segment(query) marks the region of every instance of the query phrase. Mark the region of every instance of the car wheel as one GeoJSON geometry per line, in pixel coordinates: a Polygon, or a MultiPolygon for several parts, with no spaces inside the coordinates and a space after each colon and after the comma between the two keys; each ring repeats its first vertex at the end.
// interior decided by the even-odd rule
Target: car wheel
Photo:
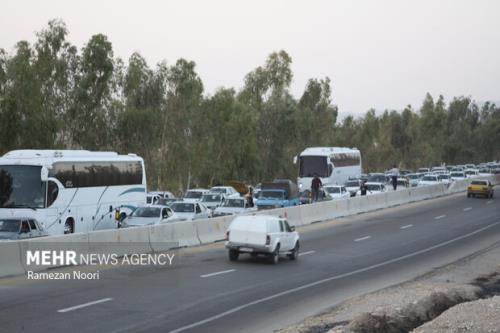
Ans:
{"type": "Polygon", "coordinates": [[[299,242],[297,241],[294,248],[290,254],[289,256],[290,260],[297,260],[299,256],[299,251],[300,245],[299,247],[299,242]]]}
{"type": "Polygon", "coordinates": [[[276,247],[275,251],[272,253],[271,258],[271,262],[274,264],[278,264],[279,260],[279,252],[280,246],[279,243],[276,247]]]}
{"type": "Polygon", "coordinates": [[[229,250],[229,260],[232,261],[237,261],[239,256],[239,252],[235,250],[229,250]]]}

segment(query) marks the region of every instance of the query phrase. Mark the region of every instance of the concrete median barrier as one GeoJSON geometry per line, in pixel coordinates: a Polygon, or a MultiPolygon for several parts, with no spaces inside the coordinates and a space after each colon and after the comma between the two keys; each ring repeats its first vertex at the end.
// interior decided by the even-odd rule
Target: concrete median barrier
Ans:
{"type": "Polygon", "coordinates": [[[202,244],[215,242],[224,240],[225,238],[226,232],[229,225],[235,216],[222,216],[222,217],[200,220],[196,222],[198,222],[196,225],[198,237],[202,244]]]}
{"type": "Polygon", "coordinates": [[[15,241],[2,241],[0,244],[0,277],[2,277],[25,274],[24,266],[22,265],[22,261],[19,242],[15,241]]]}
{"type": "Polygon", "coordinates": [[[63,251],[74,251],[78,257],[89,253],[89,233],[75,233],[75,234],[51,236],[52,237],[44,237],[28,239],[19,241],[19,247],[21,259],[21,263],[26,271],[42,271],[47,269],[62,266],[57,264],[49,265],[36,265],[32,264],[28,265],[27,257],[28,251],[34,252],[35,251],[54,251],[58,252],[63,251]]]}
{"type": "Polygon", "coordinates": [[[175,222],[151,226],[149,229],[149,238],[152,250],[155,252],[162,252],[168,250],[175,244],[179,247],[201,245],[197,232],[197,225],[200,221],[181,221],[179,222],[175,222]]]}
{"type": "Polygon", "coordinates": [[[129,228],[110,230],[96,231],[88,233],[89,241],[89,250],[91,253],[114,254],[119,256],[127,254],[140,253],[148,253],[152,251],[149,238],[149,227],[145,226],[146,227],[139,227],[129,228]]]}

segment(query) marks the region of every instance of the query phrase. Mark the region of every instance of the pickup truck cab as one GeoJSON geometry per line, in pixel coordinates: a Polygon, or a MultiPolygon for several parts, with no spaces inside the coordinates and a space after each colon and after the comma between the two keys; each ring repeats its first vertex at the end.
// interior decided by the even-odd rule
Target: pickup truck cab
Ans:
{"type": "Polygon", "coordinates": [[[227,230],[225,247],[229,250],[229,260],[236,261],[241,253],[248,253],[252,256],[264,255],[270,257],[274,264],[278,263],[280,255],[285,254],[292,260],[297,260],[299,251],[299,236],[294,227],[289,226],[288,221],[284,218],[274,216],[262,215],[256,215],[254,216],[239,216],[234,219],[227,230]]]}
{"type": "Polygon", "coordinates": [[[261,183],[261,189],[257,197],[256,204],[258,210],[280,208],[294,206],[296,206],[300,204],[299,194],[297,186],[289,180],[275,180],[271,183],[261,183]]]}

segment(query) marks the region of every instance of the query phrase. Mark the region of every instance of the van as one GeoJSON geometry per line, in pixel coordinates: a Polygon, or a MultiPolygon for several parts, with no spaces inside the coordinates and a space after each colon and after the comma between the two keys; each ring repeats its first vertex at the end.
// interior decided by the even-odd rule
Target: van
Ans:
{"type": "Polygon", "coordinates": [[[225,247],[229,250],[229,260],[236,261],[241,253],[247,253],[254,257],[261,255],[268,256],[274,264],[278,263],[280,255],[285,255],[295,261],[298,257],[300,244],[299,241],[299,235],[293,226],[290,226],[286,218],[264,215],[255,215],[253,216],[239,216],[234,219],[227,230],[225,247]]]}

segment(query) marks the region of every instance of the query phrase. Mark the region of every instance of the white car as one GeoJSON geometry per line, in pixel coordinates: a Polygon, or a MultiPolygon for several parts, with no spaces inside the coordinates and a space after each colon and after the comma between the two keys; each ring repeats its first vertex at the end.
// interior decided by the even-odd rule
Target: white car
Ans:
{"type": "Polygon", "coordinates": [[[325,193],[333,199],[341,199],[348,198],[352,195],[348,192],[345,186],[337,185],[329,185],[327,186],[323,186],[323,189],[325,193]]]}
{"type": "Polygon", "coordinates": [[[419,187],[424,186],[426,186],[438,184],[440,183],[438,176],[439,175],[427,174],[419,181],[418,185],[419,187]]]}
{"type": "Polygon", "coordinates": [[[240,194],[234,187],[230,186],[215,186],[210,189],[211,194],[212,193],[219,193],[223,194],[226,198],[240,197],[240,194]]]}
{"type": "Polygon", "coordinates": [[[173,222],[183,220],[177,216],[172,209],[166,206],[158,205],[150,205],[136,208],[129,216],[122,221],[121,226],[124,227],[133,227],[151,225],[157,225],[163,223],[173,222]]]}
{"type": "Polygon", "coordinates": [[[216,208],[212,215],[216,216],[220,216],[238,214],[250,213],[257,210],[256,205],[250,206],[249,201],[245,198],[228,198],[223,204],[222,206],[216,208]]]}
{"type": "Polygon", "coordinates": [[[225,247],[229,250],[229,260],[236,261],[241,253],[250,253],[252,256],[263,255],[269,256],[274,264],[278,263],[280,255],[286,255],[292,260],[298,259],[300,245],[298,232],[296,232],[294,227],[290,227],[286,219],[280,217],[264,215],[256,215],[254,216],[239,216],[234,219],[227,230],[225,247]]]}
{"type": "Polygon", "coordinates": [[[442,174],[438,175],[438,177],[439,181],[446,184],[450,184],[452,181],[451,176],[448,174],[442,174]]]}
{"type": "Polygon", "coordinates": [[[465,172],[466,177],[469,178],[474,178],[479,177],[479,171],[476,169],[466,169],[465,172]]]}
{"type": "Polygon", "coordinates": [[[148,193],[146,196],[146,203],[149,205],[154,205],[158,204],[161,198],[160,195],[153,193],[148,193]]]}
{"type": "MultiPolygon", "coordinates": [[[[382,193],[387,192],[387,189],[385,185],[386,184],[374,182],[368,182],[365,184],[367,188],[367,192],[366,195],[370,195],[382,193]]],[[[358,190],[357,194],[355,195],[360,196],[361,194],[361,190],[358,190]]]]}
{"type": "Polygon", "coordinates": [[[205,189],[189,189],[185,194],[182,201],[190,203],[195,203],[200,201],[203,195],[209,192],[209,190],[205,189]]]}
{"type": "Polygon", "coordinates": [[[351,197],[356,195],[357,191],[359,190],[362,183],[360,179],[352,179],[347,181],[346,181],[344,185],[346,189],[350,194],[351,197]]]}
{"type": "Polygon", "coordinates": [[[171,204],[170,207],[180,219],[191,221],[192,220],[210,218],[212,215],[211,210],[204,205],[198,202],[193,203],[189,202],[182,201],[178,201],[171,204]]]}
{"type": "Polygon", "coordinates": [[[409,181],[409,185],[412,187],[416,187],[418,184],[418,183],[422,177],[420,174],[416,173],[411,173],[413,174],[407,174],[406,176],[409,181]]]}
{"type": "Polygon", "coordinates": [[[203,195],[201,200],[199,201],[208,208],[213,210],[222,205],[226,199],[224,195],[220,193],[210,192],[203,195]]]}
{"type": "Polygon", "coordinates": [[[450,173],[450,177],[452,181],[462,180],[466,178],[466,176],[464,172],[462,171],[453,171],[450,173]]]}

